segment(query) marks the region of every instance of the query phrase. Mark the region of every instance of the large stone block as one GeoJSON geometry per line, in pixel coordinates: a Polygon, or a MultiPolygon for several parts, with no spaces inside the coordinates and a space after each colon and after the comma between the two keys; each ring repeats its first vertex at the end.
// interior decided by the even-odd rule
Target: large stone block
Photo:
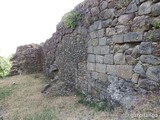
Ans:
{"type": "Polygon", "coordinates": [[[115,9],[107,9],[103,10],[100,14],[100,18],[102,19],[106,19],[113,18],[115,16],[114,11],[115,13],[115,9]]]}
{"type": "Polygon", "coordinates": [[[131,2],[128,6],[125,12],[126,13],[132,13],[137,11],[138,9],[137,4],[135,2],[131,2]]]}
{"type": "Polygon", "coordinates": [[[150,79],[140,79],[138,85],[140,87],[144,89],[149,91],[150,90],[154,91],[155,90],[159,90],[159,84],[157,82],[149,80],[150,79]]]}
{"type": "Polygon", "coordinates": [[[133,70],[135,73],[138,73],[142,75],[146,73],[145,72],[143,66],[139,63],[137,63],[133,70]]]}
{"type": "Polygon", "coordinates": [[[95,63],[87,63],[87,70],[91,71],[95,71],[96,66],[95,63]]]}
{"type": "Polygon", "coordinates": [[[106,73],[110,75],[117,75],[116,69],[116,65],[107,65],[106,69],[106,73]]]}
{"type": "Polygon", "coordinates": [[[151,55],[141,55],[140,60],[144,63],[153,64],[151,65],[156,65],[160,64],[160,57],[158,57],[151,55]]]}
{"type": "Polygon", "coordinates": [[[159,16],[160,14],[160,2],[157,3],[153,5],[152,4],[151,12],[152,16],[159,16]]]}
{"type": "Polygon", "coordinates": [[[96,72],[105,73],[106,73],[106,65],[104,64],[96,63],[96,72]]]}
{"type": "Polygon", "coordinates": [[[94,53],[94,51],[93,46],[89,46],[91,47],[88,47],[87,52],[88,53],[94,53]]]}
{"type": "Polygon", "coordinates": [[[95,63],[96,59],[96,56],[93,54],[88,54],[88,58],[87,61],[91,63],[95,63]]]}
{"type": "Polygon", "coordinates": [[[114,63],[118,65],[119,64],[126,64],[125,59],[125,55],[122,53],[116,53],[114,56],[114,63]]]}
{"type": "Polygon", "coordinates": [[[101,53],[99,54],[106,55],[104,54],[109,54],[109,46],[101,46],[100,49],[101,53]]]}
{"type": "Polygon", "coordinates": [[[113,63],[113,54],[108,54],[110,55],[105,55],[104,58],[104,62],[105,64],[109,64],[112,65],[113,63]]]}
{"type": "Polygon", "coordinates": [[[147,1],[147,2],[142,3],[140,6],[138,11],[139,15],[149,14],[151,11],[151,6],[152,2],[151,1],[147,1]]]}
{"type": "Polygon", "coordinates": [[[105,29],[101,29],[97,31],[97,37],[102,38],[100,37],[104,37],[105,31],[105,29]]]}
{"type": "Polygon", "coordinates": [[[140,53],[143,54],[151,54],[152,50],[152,43],[150,42],[141,42],[140,47],[140,53]]]}
{"type": "Polygon", "coordinates": [[[132,66],[130,65],[117,65],[116,70],[117,68],[117,76],[125,79],[131,79],[132,77],[133,71],[132,70],[132,66]]]}
{"type": "Polygon", "coordinates": [[[93,7],[91,10],[92,17],[93,16],[97,16],[95,15],[99,14],[100,11],[98,7],[93,7]]]}
{"type": "Polygon", "coordinates": [[[103,63],[104,61],[104,57],[101,55],[96,55],[96,63],[103,63]]]}
{"type": "Polygon", "coordinates": [[[118,19],[118,23],[120,24],[127,25],[130,20],[134,17],[134,14],[123,14],[125,15],[121,15],[118,19]]]}
{"type": "Polygon", "coordinates": [[[96,46],[95,48],[94,46],[94,54],[101,54],[101,51],[100,46],[96,46]]]}
{"type": "Polygon", "coordinates": [[[148,78],[157,82],[160,82],[160,66],[156,66],[152,67],[149,67],[147,70],[146,74],[148,78]]]}
{"type": "Polygon", "coordinates": [[[102,37],[104,38],[99,38],[99,45],[106,45],[106,41],[107,43],[106,38],[107,37],[102,37]]]}
{"type": "Polygon", "coordinates": [[[122,35],[114,35],[112,38],[113,42],[116,43],[123,43],[124,41],[123,37],[125,36],[122,35]]]}
{"type": "Polygon", "coordinates": [[[141,42],[143,39],[143,33],[141,32],[130,32],[124,35],[124,42],[141,42]]]}

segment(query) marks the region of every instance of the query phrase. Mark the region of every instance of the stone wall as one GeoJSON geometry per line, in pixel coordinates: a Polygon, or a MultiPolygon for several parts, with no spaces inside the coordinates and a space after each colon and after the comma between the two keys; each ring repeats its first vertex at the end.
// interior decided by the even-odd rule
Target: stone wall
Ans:
{"type": "Polygon", "coordinates": [[[30,45],[19,46],[16,51],[16,55],[15,53],[14,55],[11,59],[12,63],[12,67],[11,70],[10,75],[15,75],[23,73],[31,73],[38,72],[42,71],[41,54],[41,50],[39,45],[37,44],[28,44],[30,45]]]}
{"type": "Polygon", "coordinates": [[[75,7],[73,11],[77,12],[82,16],[75,29],[66,28],[64,24],[64,18],[57,26],[57,32],[52,35],[52,37],[42,44],[41,54],[43,70],[46,75],[52,78],[56,77],[73,85],[82,92],[87,95],[91,95],[92,98],[103,99],[109,99],[113,104],[117,102],[129,109],[135,102],[140,95],[152,91],[159,91],[160,85],[160,41],[160,4],[159,0],[86,0],[75,7]]]}

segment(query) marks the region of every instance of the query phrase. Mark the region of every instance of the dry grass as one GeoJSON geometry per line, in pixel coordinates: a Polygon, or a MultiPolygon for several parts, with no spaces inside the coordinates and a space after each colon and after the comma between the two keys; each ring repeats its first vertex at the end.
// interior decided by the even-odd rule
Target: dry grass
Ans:
{"type": "MultiPolygon", "coordinates": [[[[33,74],[31,75],[26,75],[16,76],[4,79],[5,80],[0,80],[0,88],[4,88],[8,87],[13,88],[11,93],[2,100],[0,99],[0,115],[3,114],[4,120],[118,120],[119,116],[122,114],[122,110],[117,108],[113,113],[105,112],[98,112],[81,104],[78,103],[78,99],[75,95],[65,96],[57,96],[49,97],[45,96],[40,92],[42,88],[42,87],[45,83],[46,79],[43,75],[39,74],[33,74]],[[13,85],[13,82],[15,82],[15,85],[13,85]],[[1,110],[2,107],[3,110],[1,110]]],[[[126,119],[121,119],[124,120],[126,119]]]]}

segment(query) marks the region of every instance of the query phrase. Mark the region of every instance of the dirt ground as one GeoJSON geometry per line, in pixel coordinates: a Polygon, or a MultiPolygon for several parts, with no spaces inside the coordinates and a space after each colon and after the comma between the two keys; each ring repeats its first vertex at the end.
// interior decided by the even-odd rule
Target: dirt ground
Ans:
{"type": "MultiPolygon", "coordinates": [[[[58,94],[55,94],[53,96],[49,96],[41,93],[42,87],[46,84],[47,78],[46,78],[41,74],[32,74],[30,75],[22,75],[6,78],[0,81],[0,120],[1,120],[3,116],[3,120],[153,120],[151,119],[158,120],[160,115],[160,97],[158,96],[150,97],[134,110],[132,116],[130,115],[131,113],[124,112],[121,108],[116,108],[113,112],[101,111],[96,111],[96,110],[83,105],[77,102],[79,98],[74,94],[73,94],[66,96],[62,96],[58,94]],[[138,117],[134,115],[140,114],[143,115],[143,113],[147,113],[147,114],[151,113],[154,115],[158,115],[154,117],[138,117]]],[[[57,92],[56,89],[53,89],[57,87],[57,83],[51,87],[54,94],[57,92]]]]}

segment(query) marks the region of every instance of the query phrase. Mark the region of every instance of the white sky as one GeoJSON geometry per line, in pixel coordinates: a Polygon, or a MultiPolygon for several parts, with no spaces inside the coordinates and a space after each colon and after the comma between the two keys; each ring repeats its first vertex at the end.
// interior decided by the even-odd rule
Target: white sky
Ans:
{"type": "Polygon", "coordinates": [[[63,15],[73,9],[76,5],[85,0],[0,0],[0,56],[7,56],[15,52],[17,46],[32,43],[40,43],[51,37],[51,35],[55,32],[56,28],[56,26],[61,19],[63,15]]]}

